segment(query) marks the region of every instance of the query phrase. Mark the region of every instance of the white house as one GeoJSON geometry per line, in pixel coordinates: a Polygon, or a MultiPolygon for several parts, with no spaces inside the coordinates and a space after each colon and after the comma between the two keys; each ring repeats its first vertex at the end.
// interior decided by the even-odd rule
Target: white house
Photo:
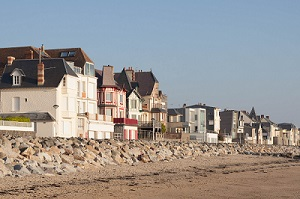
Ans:
{"type": "Polygon", "coordinates": [[[55,136],[66,137],[75,137],[79,136],[83,137],[110,138],[107,134],[113,132],[114,125],[111,119],[102,117],[97,114],[96,79],[93,75],[88,76],[79,72],[79,68],[73,67],[71,62],[67,63],[64,58],[55,58],[41,59],[41,55],[39,59],[18,59],[14,61],[14,57],[9,57],[7,64],[4,69],[0,84],[1,94],[0,98],[1,102],[1,113],[6,114],[25,115],[29,113],[38,115],[42,113],[47,113],[53,121],[40,120],[40,122],[36,122],[36,128],[37,136],[44,136],[51,137],[55,136]]]}

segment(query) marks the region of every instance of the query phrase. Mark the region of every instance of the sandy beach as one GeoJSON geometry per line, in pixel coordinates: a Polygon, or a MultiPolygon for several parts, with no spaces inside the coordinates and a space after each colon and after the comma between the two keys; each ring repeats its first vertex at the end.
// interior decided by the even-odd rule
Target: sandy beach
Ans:
{"type": "Polygon", "coordinates": [[[182,159],[169,162],[141,163],[134,166],[123,165],[113,166],[109,166],[96,170],[87,171],[61,175],[33,175],[22,177],[5,177],[0,179],[0,198],[300,198],[300,161],[281,157],[242,155],[228,155],[216,157],[198,157],[194,159],[182,159]]]}

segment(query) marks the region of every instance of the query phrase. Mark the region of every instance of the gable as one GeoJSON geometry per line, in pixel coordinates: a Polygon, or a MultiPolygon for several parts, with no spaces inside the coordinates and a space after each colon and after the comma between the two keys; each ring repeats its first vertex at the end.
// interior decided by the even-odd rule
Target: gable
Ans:
{"type": "Polygon", "coordinates": [[[11,72],[10,76],[25,76],[25,74],[22,69],[16,68],[11,72]]]}

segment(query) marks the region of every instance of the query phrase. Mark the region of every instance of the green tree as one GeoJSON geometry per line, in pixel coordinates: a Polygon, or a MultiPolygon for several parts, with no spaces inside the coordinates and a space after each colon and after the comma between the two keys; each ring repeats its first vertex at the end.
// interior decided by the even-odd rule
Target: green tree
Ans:
{"type": "Polygon", "coordinates": [[[164,123],[162,123],[161,126],[161,132],[164,133],[166,132],[166,127],[164,123]]]}

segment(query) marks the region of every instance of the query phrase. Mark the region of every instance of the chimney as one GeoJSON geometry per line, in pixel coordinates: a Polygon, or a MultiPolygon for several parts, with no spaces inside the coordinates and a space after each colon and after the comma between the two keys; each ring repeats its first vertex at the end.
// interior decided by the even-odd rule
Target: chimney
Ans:
{"type": "Polygon", "coordinates": [[[261,115],[261,118],[264,118],[264,115],[261,115]]]}
{"type": "Polygon", "coordinates": [[[12,56],[8,56],[7,59],[7,64],[8,66],[12,65],[12,64],[15,59],[16,58],[12,56]]]}
{"type": "Polygon", "coordinates": [[[33,59],[33,52],[31,49],[29,52],[25,54],[25,59],[33,59]]]}
{"type": "Polygon", "coordinates": [[[43,44],[41,48],[39,48],[39,62],[37,68],[37,72],[38,86],[40,86],[44,85],[44,65],[42,61],[41,60],[41,53],[43,49],[43,44]]]}
{"type": "Polygon", "coordinates": [[[38,73],[37,71],[38,81],[38,86],[40,86],[44,85],[44,66],[43,62],[40,62],[37,67],[38,67],[38,73]]]}
{"type": "Polygon", "coordinates": [[[127,68],[126,72],[130,79],[130,81],[135,81],[135,73],[132,67],[128,67],[128,70],[127,68]]]}
{"type": "Polygon", "coordinates": [[[269,119],[271,118],[267,115],[266,118],[269,119]]]}

